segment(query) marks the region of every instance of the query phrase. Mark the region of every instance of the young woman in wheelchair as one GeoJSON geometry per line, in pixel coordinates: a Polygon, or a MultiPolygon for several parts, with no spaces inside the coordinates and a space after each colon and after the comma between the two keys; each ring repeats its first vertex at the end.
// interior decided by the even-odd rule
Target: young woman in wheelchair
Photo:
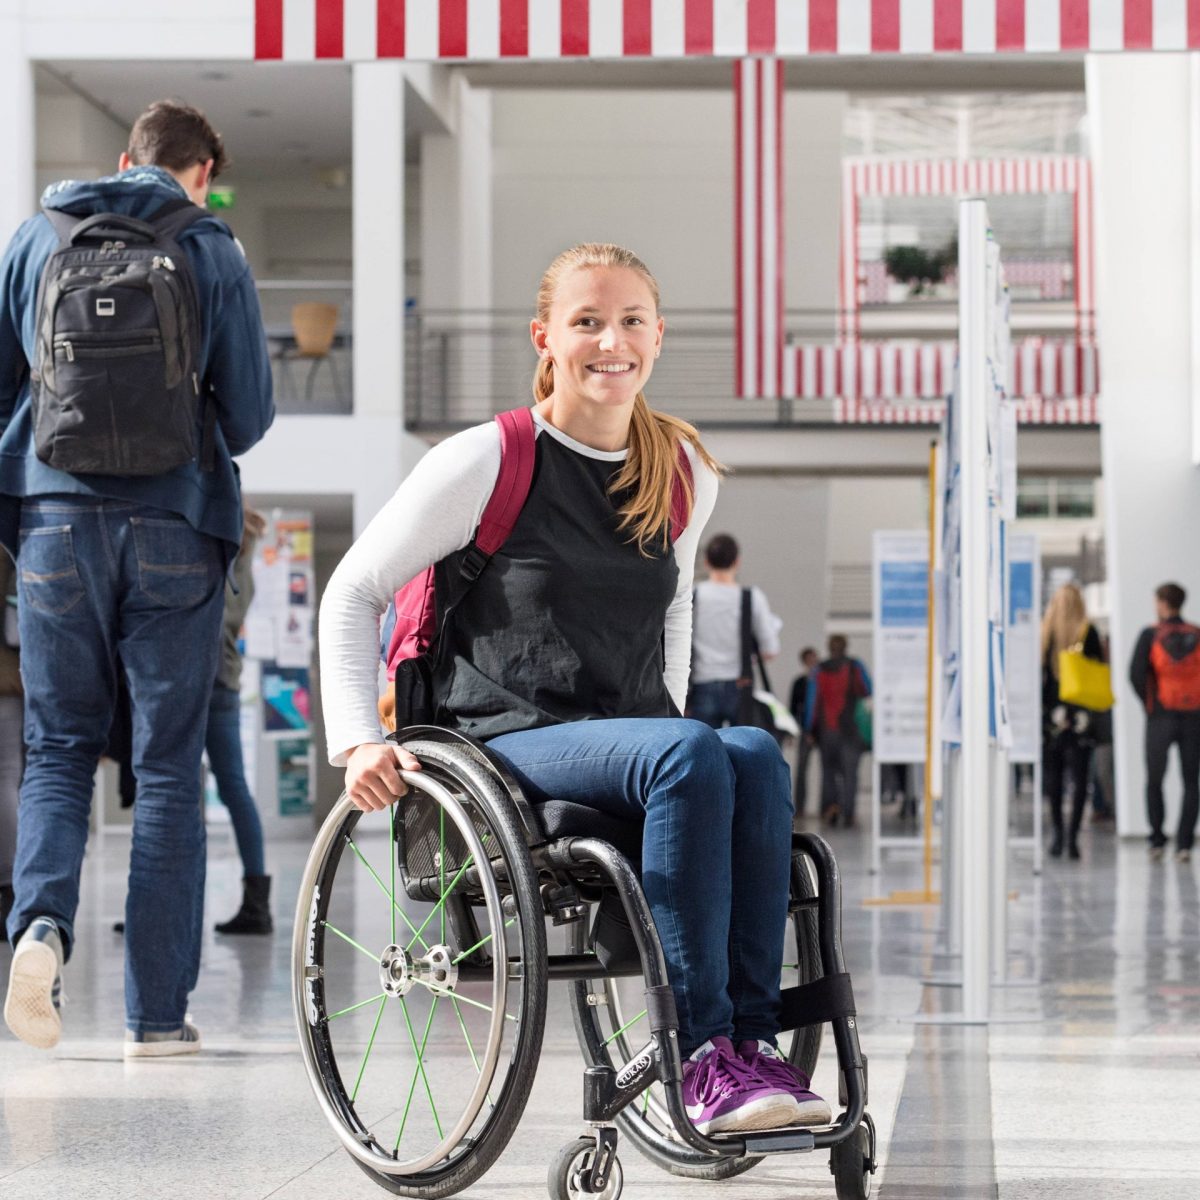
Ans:
{"type": "MultiPolygon", "coordinates": [[[[788,905],[792,817],[789,772],[771,736],[751,727],[717,730],[680,716],[689,672],[693,565],[701,534],[715,502],[720,469],[689,424],[650,409],[643,394],[664,341],[657,283],[641,260],[617,246],[588,244],[561,253],[542,278],[530,334],[539,359],[535,380],[536,467],[530,492],[511,534],[444,624],[433,677],[439,721],[484,741],[534,801],[553,797],[644,822],[641,877],[665,956],[678,1013],[687,1114],[702,1133],[828,1123],[830,1108],[778,1051],[782,940],[788,905]],[[671,540],[671,505],[679,474],[686,484],[687,526],[671,540]],[[682,444],[692,471],[678,460],[682,444]]],[[[331,760],[346,769],[347,794],[364,811],[384,809],[406,792],[399,771],[421,769],[412,754],[383,740],[376,710],[379,620],[398,586],[471,544],[500,469],[500,436],[492,422],[459,432],[428,452],[346,555],[324,595],[320,625],[323,695],[331,760]]]]}

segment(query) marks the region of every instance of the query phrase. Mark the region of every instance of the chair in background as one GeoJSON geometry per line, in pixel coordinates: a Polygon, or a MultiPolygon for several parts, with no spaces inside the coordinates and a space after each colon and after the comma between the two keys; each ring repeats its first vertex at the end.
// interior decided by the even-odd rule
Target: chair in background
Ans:
{"type": "Polygon", "coordinates": [[[331,353],[335,340],[339,309],[337,305],[317,302],[296,303],[291,309],[291,318],[294,344],[284,348],[275,356],[280,365],[280,390],[283,395],[295,395],[290,365],[294,361],[307,361],[309,366],[305,384],[305,405],[311,408],[317,372],[323,362],[327,364],[330,372],[334,395],[340,407],[344,406],[345,400],[335,360],[331,353]]]}

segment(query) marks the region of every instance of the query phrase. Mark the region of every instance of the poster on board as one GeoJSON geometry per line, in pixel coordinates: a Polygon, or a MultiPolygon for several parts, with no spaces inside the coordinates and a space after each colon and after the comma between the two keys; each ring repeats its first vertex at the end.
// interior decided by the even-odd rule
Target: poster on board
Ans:
{"type": "Polygon", "coordinates": [[[1008,752],[1010,761],[1016,763],[1036,763],[1041,754],[1041,736],[1040,551],[1036,534],[1010,533],[1007,540],[1009,585],[1008,592],[1005,666],[1012,742],[1008,752]]]}
{"type": "Polygon", "coordinates": [[[874,694],[873,700],[874,754],[878,762],[920,763],[925,761],[927,692],[929,541],[927,533],[876,531],[873,538],[874,694]]]}

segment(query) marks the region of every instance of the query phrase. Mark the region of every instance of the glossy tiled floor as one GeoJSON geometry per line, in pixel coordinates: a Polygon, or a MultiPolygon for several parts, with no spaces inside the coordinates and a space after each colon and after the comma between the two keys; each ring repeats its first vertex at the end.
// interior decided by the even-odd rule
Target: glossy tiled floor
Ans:
{"type": "MultiPolygon", "coordinates": [[[[1084,863],[1049,862],[1041,879],[1032,878],[1025,856],[1012,858],[1011,986],[994,992],[995,1011],[1018,1019],[986,1030],[911,1023],[913,1013],[954,1007],[954,988],[921,986],[921,978],[952,973],[954,961],[937,954],[937,910],[862,908],[862,898],[916,883],[914,859],[894,854],[880,880],[867,876],[865,846],[855,834],[834,833],[845,889],[844,939],[858,999],[862,1042],[870,1058],[871,1108],[882,1138],[877,1192],[886,1200],[939,1200],[1142,1197],[1191,1199],[1200,1187],[1200,917],[1197,904],[1198,865],[1148,864],[1141,843],[1114,844],[1111,834],[1085,829],[1084,863]]],[[[307,1086],[292,1035],[286,932],[271,939],[209,939],[192,1012],[205,1037],[205,1052],[193,1061],[125,1064],[120,1057],[122,945],[110,926],[121,910],[128,843],[117,836],[93,845],[86,864],[78,952],[68,968],[64,1040],[55,1052],[39,1054],[0,1032],[0,1195],[9,1200],[75,1195],[103,1198],[343,1198],[384,1196],[333,1142],[307,1086]]],[[[561,987],[555,987],[538,1081],[517,1137],[470,1197],[544,1197],[546,1165],[556,1149],[579,1132],[580,1059],[561,987]]],[[[825,1155],[773,1159],[737,1180],[713,1186],[669,1177],[625,1147],[626,1198],[714,1196],[771,1200],[834,1196],[825,1155]]],[[[209,922],[230,911],[238,869],[225,833],[212,835],[209,922]]],[[[284,899],[294,892],[305,848],[284,844],[271,849],[282,929],[290,923],[284,899]]],[[[825,1059],[815,1084],[835,1093],[831,1062],[825,1059]]],[[[0,978],[6,978],[9,951],[0,949],[0,978]]]]}

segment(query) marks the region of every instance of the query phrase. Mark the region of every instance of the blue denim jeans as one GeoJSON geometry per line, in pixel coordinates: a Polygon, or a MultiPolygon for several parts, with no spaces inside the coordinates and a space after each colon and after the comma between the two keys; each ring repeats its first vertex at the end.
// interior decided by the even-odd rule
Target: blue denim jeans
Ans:
{"type": "Polygon", "coordinates": [[[692,686],[689,702],[689,714],[692,718],[703,722],[713,728],[719,729],[726,725],[738,725],[739,691],[735,680],[699,682],[692,686]]]}
{"type": "Polygon", "coordinates": [[[214,685],[208,713],[205,747],[210,767],[216,781],[220,800],[228,808],[245,876],[265,875],[263,832],[255,801],[246,783],[240,733],[240,698],[238,692],[218,682],[214,685]]]}
{"type": "Polygon", "coordinates": [[[63,931],[64,951],[71,953],[96,763],[105,748],[112,717],[118,659],[125,669],[132,705],[132,761],[137,783],[126,916],[125,998],[128,1027],[142,1032],[178,1028],[198,975],[205,866],[204,830],[200,809],[200,767],[209,698],[217,670],[223,599],[222,545],[169,512],[112,500],[64,496],[26,499],[22,506],[17,568],[27,759],[21,794],[14,882],[15,902],[7,927],[14,943],[35,916],[51,915],[63,931]]]}
{"type": "Polygon", "coordinates": [[[505,761],[533,800],[555,798],[587,805],[624,819],[644,819],[642,882],[661,941],[679,1015],[681,1051],[686,1055],[712,1036],[774,1039],[778,1032],[783,941],[788,899],[792,818],[789,771],[774,740],[765,731],[741,726],[717,731],[696,720],[668,718],[580,721],[492,738],[488,747],[505,761]]]}

